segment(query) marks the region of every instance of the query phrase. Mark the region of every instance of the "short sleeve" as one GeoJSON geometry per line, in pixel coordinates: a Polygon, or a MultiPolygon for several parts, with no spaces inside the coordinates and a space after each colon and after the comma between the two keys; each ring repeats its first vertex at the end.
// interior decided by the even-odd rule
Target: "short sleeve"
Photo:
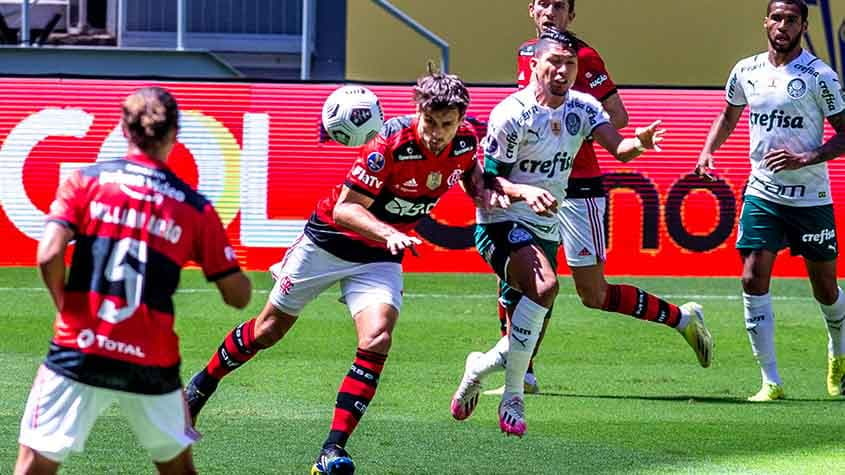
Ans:
{"type": "Polygon", "coordinates": [[[610,75],[603,60],[596,51],[591,48],[586,48],[583,53],[579,53],[579,76],[583,76],[583,87],[578,89],[580,89],[598,100],[603,101],[612,95],[617,92],[617,87],[610,75]]]}
{"type": "Polygon", "coordinates": [[[726,100],[730,105],[737,106],[743,106],[747,105],[747,100],[743,88],[742,82],[739,76],[740,72],[740,64],[736,64],[730,74],[726,87],[726,100]]]}
{"type": "Polygon", "coordinates": [[[520,90],[524,88],[531,82],[531,74],[530,61],[533,56],[535,43],[528,41],[530,42],[523,43],[518,50],[517,55],[517,85],[520,90]]]}
{"type": "Polygon", "coordinates": [[[358,157],[353,164],[345,180],[345,185],[354,190],[372,198],[378,196],[388,179],[390,172],[392,157],[389,152],[386,140],[380,135],[361,149],[358,157]]]}
{"type": "Polygon", "coordinates": [[[514,118],[507,112],[511,109],[506,107],[506,103],[502,103],[492,111],[489,120],[487,134],[482,143],[484,154],[484,173],[493,175],[507,177],[516,161],[522,137],[521,129],[514,118]]]}
{"type": "Polygon", "coordinates": [[[584,112],[586,116],[583,128],[583,135],[587,137],[591,136],[594,130],[601,125],[609,123],[610,119],[609,115],[598,100],[588,96],[585,100],[585,105],[584,112]]]}
{"type": "Polygon", "coordinates": [[[836,73],[831,68],[825,68],[819,71],[818,82],[818,92],[816,96],[817,102],[825,117],[829,117],[845,111],[845,91],[843,91],[842,86],[836,73]]]}
{"type": "Polygon", "coordinates": [[[62,183],[57,190],[56,195],[50,206],[47,220],[65,225],[75,232],[79,230],[81,226],[87,206],[83,206],[84,190],[84,178],[81,170],[77,170],[62,183]]]}
{"type": "Polygon", "coordinates": [[[201,267],[208,281],[213,282],[239,271],[240,267],[233,248],[230,243],[218,214],[212,205],[206,204],[202,214],[202,223],[198,232],[197,247],[194,258],[201,267]]]}

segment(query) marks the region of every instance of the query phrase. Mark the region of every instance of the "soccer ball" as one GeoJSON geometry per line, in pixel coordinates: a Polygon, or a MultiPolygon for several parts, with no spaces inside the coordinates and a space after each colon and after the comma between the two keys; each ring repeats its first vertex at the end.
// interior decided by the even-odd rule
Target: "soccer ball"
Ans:
{"type": "Polygon", "coordinates": [[[353,147],[361,146],[368,142],[378,134],[382,127],[384,119],[383,112],[377,96],[370,90],[362,86],[348,85],[337,89],[329,95],[322,108],[322,123],[331,138],[342,145],[353,147]]]}

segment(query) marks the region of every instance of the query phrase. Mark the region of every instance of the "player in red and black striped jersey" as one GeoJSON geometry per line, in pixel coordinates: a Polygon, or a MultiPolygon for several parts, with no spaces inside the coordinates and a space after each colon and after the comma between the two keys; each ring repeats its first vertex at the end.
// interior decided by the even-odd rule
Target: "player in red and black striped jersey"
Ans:
{"type": "MultiPolygon", "coordinates": [[[[602,181],[602,174],[592,140],[584,142],[575,159],[566,192],[566,198],[558,209],[558,215],[565,225],[561,226],[564,251],[579,296],[586,307],[619,313],[673,327],[682,333],[695,352],[702,366],[709,367],[712,347],[702,343],[706,330],[696,317],[701,307],[693,303],[680,307],[634,286],[608,283],[604,273],[606,195],[602,181]],[[687,327],[692,320],[693,326],[687,327]]],[[[623,129],[628,123],[628,115],[616,86],[599,53],[579,38],[578,43],[578,72],[573,90],[590,94],[600,101],[614,128],[623,129]]],[[[528,10],[539,36],[545,28],[565,32],[575,17],[575,0],[530,0],[528,10]]],[[[519,47],[517,59],[517,79],[520,88],[528,86],[531,77],[530,62],[538,39],[530,39],[519,47]]],[[[500,330],[504,336],[507,328],[507,308],[515,304],[520,295],[504,285],[499,302],[500,330]]],[[[525,393],[535,393],[539,390],[532,363],[525,380],[525,393]]]]}
{"type": "Polygon", "coordinates": [[[122,123],[130,145],[126,158],[101,162],[77,171],[61,185],[51,206],[45,231],[38,248],[38,260],[44,280],[58,310],[54,337],[27,404],[20,437],[21,449],[18,465],[22,474],[28,468],[43,473],[55,472],[70,450],[80,451],[99,412],[117,399],[141,442],[150,451],[159,469],[168,473],[190,473],[192,466],[189,446],[196,438],[184,410],[179,372],[180,360],[172,297],[178,285],[180,270],[189,260],[200,264],[208,280],[216,283],[228,304],[241,308],[249,302],[250,282],[242,273],[219,218],[210,202],[175,176],[164,163],[174,145],[178,123],[178,108],[171,94],[159,88],[145,88],[126,98],[122,123]],[[64,252],[71,239],[75,240],[72,262],[66,281],[64,252]]]}
{"type": "Polygon", "coordinates": [[[472,126],[463,121],[470,94],[457,76],[433,73],[420,78],[414,90],[417,114],[388,120],[378,137],[362,148],[343,184],[336,186],[327,197],[319,201],[302,234],[287,251],[282,261],[270,268],[276,282],[263,311],[255,318],[239,325],[224,340],[205,368],[194,376],[185,391],[192,416],[196,417],[222,378],[283,338],[307,304],[330,286],[339,282],[343,301],[347,306],[356,326],[358,342],[352,366],[340,384],[330,431],[312,469],[312,474],[345,474],[354,472],[354,464],[345,449],[347,441],[374,396],[386,360],[402,301],[401,261],[405,250],[413,251],[420,240],[408,234],[452,186],[462,183],[467,190],[480,190],[480,171],[476,161],[477,140],[472,126]]]}

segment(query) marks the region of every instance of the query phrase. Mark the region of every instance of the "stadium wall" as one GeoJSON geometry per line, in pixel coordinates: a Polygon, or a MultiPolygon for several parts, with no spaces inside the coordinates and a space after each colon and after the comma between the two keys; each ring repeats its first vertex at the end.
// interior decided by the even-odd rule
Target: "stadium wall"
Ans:
{"type": "MultiPolygon", "coordinates": [[[[0,250],[0,265],[32,266],[45,216],[59,181],[77,168],[93,162],[123,155],[127,146],[118,127],[120,100],[137,87],[158,83],[174,91],[182,109],[181,128],[170,164],[174,171],[214,202],[245,267],[260,271],[276,261],[299,234],[316,201],[344,179],[356,150],[321,140],[318,126],[322,101],[338,84],[207,82],[0,78],[0,250]]],[[[706,184],[689,175],[711,120],[724,105],[721,91],[682,89],[622,89],[621,93],[631,112],[631,127],[643,126],[660,117],[669,131],[663,152],[644,155],[631,164],[619,164],[603,151],[599,156],[610,188],[608,273],[612,274],[721,276],[738,274],[740,265],[733,246],[741,192],[748,172],[748,127],[744,119],[716,159],[722,181],[706,184]]],[[[417,230],[428,241],[420,249],[421,258],[407,257],[404,268],[414,271],[489,272],[472,248],[471,233],[474,216],[472,204],[458,189],[450,191],[417,230]]],[[[470,115],[481,135],[491,107],[513,90],[501,87],[473,87],[470,115]]],[[[388,116],[413,112],[409,86],[373,86],[388,116]]],[[[776,268],[777,276],[796,276],[805,273],[799,260],[784,256],[776,268]]],[[[839,161],[830,163],[835,196],[845,193],[845,173],[839,161]]],[[[837,220],[845,220],[845,209],[837,205],[837,220]]]]}
{"type": "MultiPolygon", "coordinates": [[[[576,3],[576,19],[570,28],[603,54],[617,85],[720,86],[724,84],[731,68],[739,58],[764,50],[766,37],[762,26],[767,0],[703,0],[695,1],[663,0],[636,1],[626,0],[583,0],[576,3]]],[[[392,0],[393,3],[450,44],[452,70],[471,83],[514,84],[516,48],[535,33],[527,12],[528,0],[457,1],[453,0],[392,0]]],[[[369,1],[348,2],[347,79],[406,82],[415,79],[424,69],[426,59],[439,59],[438,49],[369,1]]],[[[810,7],[808,47],[829,63],[834,63],[842,76],[845,59],[845,0],[809,0],[810,7]]]]}

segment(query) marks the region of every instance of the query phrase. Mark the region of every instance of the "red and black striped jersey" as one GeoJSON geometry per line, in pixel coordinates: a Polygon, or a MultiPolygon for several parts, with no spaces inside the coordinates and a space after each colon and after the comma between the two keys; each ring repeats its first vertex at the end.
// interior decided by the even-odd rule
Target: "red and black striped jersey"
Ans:
{"type": "MultiPolygon", "coordinates": [[[[355,191],[371,197],[374,201],[368,210],[377,218],[403,232],[411,231],[423,217],[428,215],[441,197],[476,165],[477,140],[473,126],[466,122],[460,125],[455,137],[439,155],[434,154],[424,146],[417,133],[418,115],[407,115],[387,121],[380,134],[363,148],[348,173],[344,185],[355,191]]],[[[343,228],[335,223],[332,214],[343,185],[337,185],[327,197],[319,201],[305,228],[305,234],[320,247],[340,258],[352,262],[401,261],[402,255],[392,256],[383,244],[370,240],[351,230],[343,228]]]]}
{"type": "Polygon", "coordinates": [[[142,155],[133,155],[122,159],[100,162],[77,171],[60,186],[47,220],[63,224],[74,232],[75,244],[62,307],[55,321],[55,331],[46,365],[58,373],[87,384],[138,393],[159,394],[180,388],[178,338],[174,331],[174,311],[172,296],[178,287],[181,268],[190,260],[199,264],[208,280],[213,281],[241,270],[219,217],[209,201],[178,178],[163,163],[142,155]]]}
{"type": "MultiPolygon", "coordinates": [[[[578,72],[573,89],[577,91],[589,94],[601,102],[619,91],[611,78],[603,60],[597,51],[578,38],[578,72]]],[[[567,192],[567,197],[573,198],[605,195],[600,180],[602,174],[594,148],[593,141],[585,141],[575,158],[567,192]]],[[[533,38],[523,43],[518,50],[517,63],[517,78],[518,86],[522,88],[529,84],[531,78],[530,59],[534,54],[534,48],[538,40],[533,38]]]]}

